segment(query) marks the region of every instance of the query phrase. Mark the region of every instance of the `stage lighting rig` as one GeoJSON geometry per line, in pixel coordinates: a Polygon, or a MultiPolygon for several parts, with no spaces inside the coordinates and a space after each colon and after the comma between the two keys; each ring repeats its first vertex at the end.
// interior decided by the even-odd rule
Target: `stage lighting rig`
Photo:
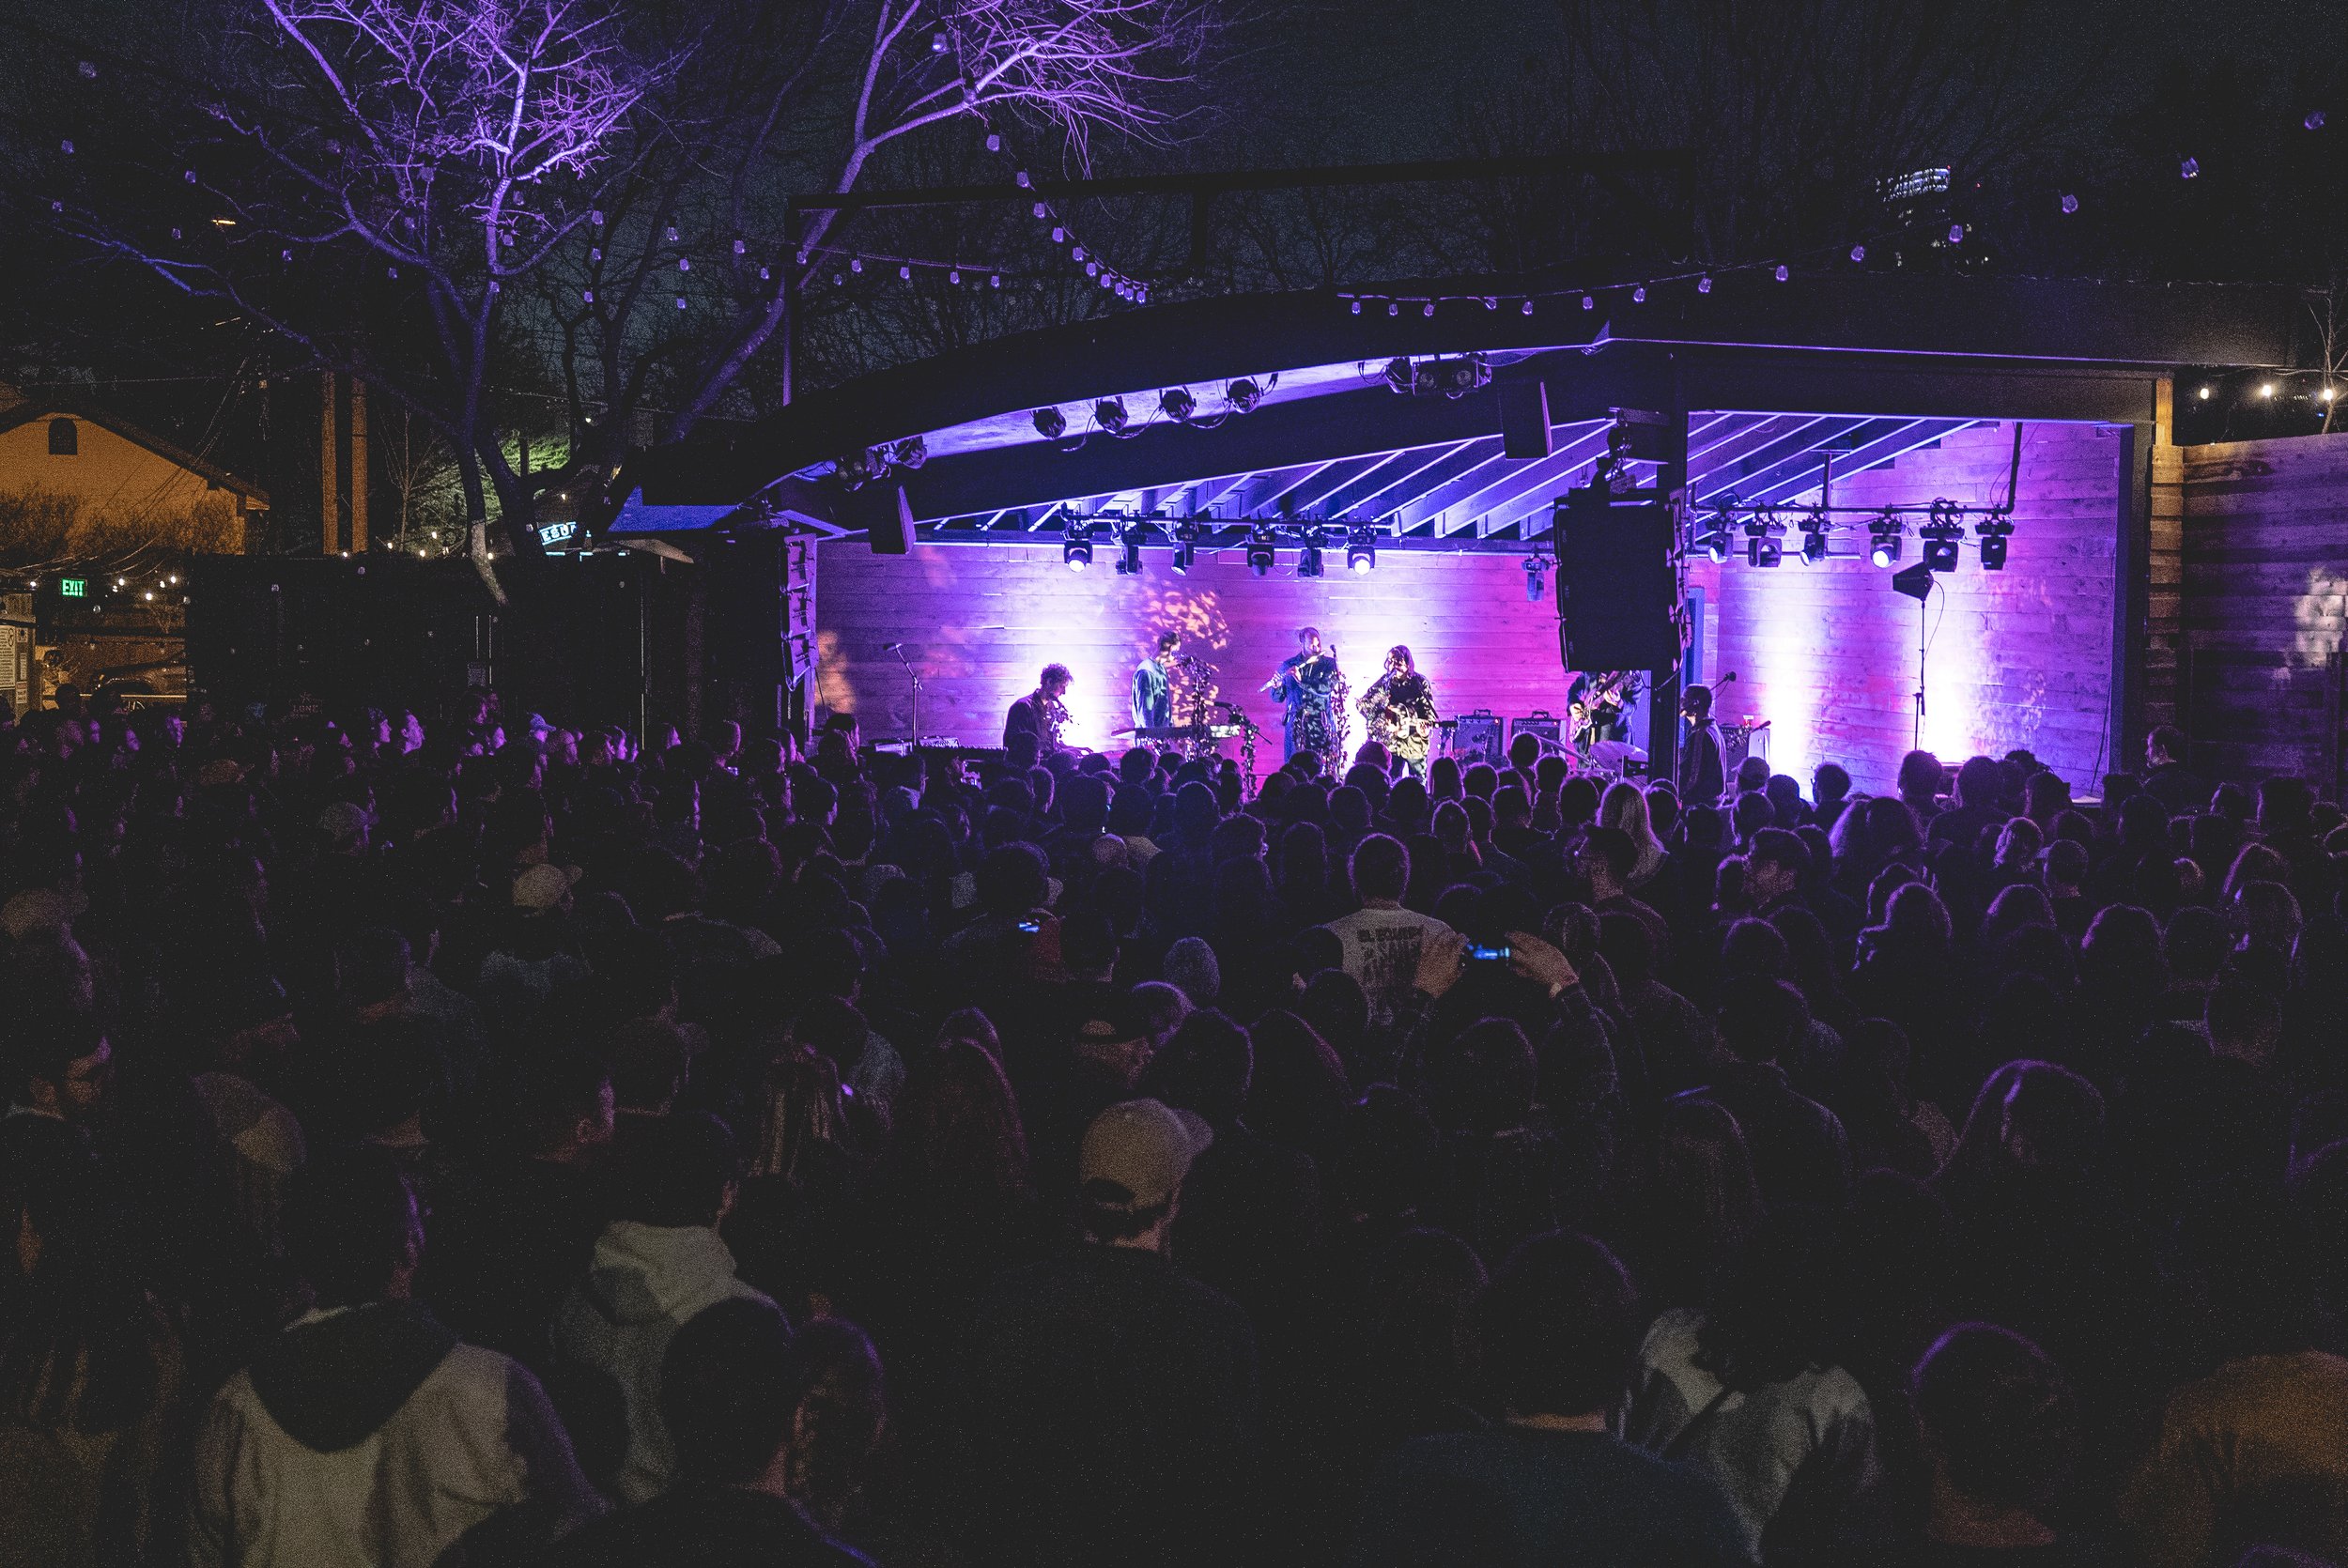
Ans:
{"type": "Polygon", "coordinates": [[[1963,530],[1956,505],[1943,499],[1936,499],[1930,505],[1927,521],[1921,529],[1923,563],[1932,572],[1954,572],[1958,565],[1959,545],[1963,530]]]}
{"type": "Polygon", "coordinates": [[[1896,514],[1888,510],[1869,524],[1870,542],[1869,560],[1877,568],[1889,568],[1899,561],[1902,551],[1902,537],[1906,529],[1896,514]]]}
{"type": "Polygon", "coordinates": [[[1367,526],[1357,526],[1350,531],[1347,551],[1347,564],[1350,570],[1357,575],[1371,572],[1376,564],[1376,531],[1367,526]]]}
{"type": "Polygon", "coordinates": [[[1245,561],[1250,571],[1259,577],[1266,576],[1276,563],[1276,536],[1271,525],[1259,524],[1251,529],[1245,550],[1245,561]]]}
{"type": "Polygon", "coordinates": [[[1178,423],[1187,423],[1197,411],[1197,400],[1187,389],[1177,387],[1162,392],[1159,401],[1160,410],[1169,420],[1178,423]]]}
{"type": "Polygon", "coordinates": [[[1231,412],[1243,415],[1252,412],[1277,381],[1275,374],[1260,385],[1253,379],[1244,377],[1233,380],[1226,387],[1226,397],[1231,412]]]}
{"type": "Polygon", "coordinates": [[[1130,415],[1120,398],[1104,398],[1095,403],[1093,410],[1094,422],[1099,428],[1113,437],[1120,437],[1129,425],[1130,415]]]}
{"type": "Polygon", "coordinates": [[[1063,535],[1063,562],[1071,571],[1081,571],[1090,564],[1092,558],[1092,548],[1090,541],[1091,525],[1089,521],[1075,520],[1066,524],[1063,535]]]}
{"type": "Polygon", "coordinates": [[[1321,532],[1317,530],[1307,530],[1303,536],[1297,565],[1297,576],[1301,578],[1321,578],[1323,575],[1323,555],[1321,532]]]}
{"type": "Polygon", "coordinates": [[[1037,432],[1046,440],[1058,440],[1065,435],[1067,428],[1066,415],[1057,407],[1047,407],[1035,410],[1032,416],[1032,422],[1037,432]]]}

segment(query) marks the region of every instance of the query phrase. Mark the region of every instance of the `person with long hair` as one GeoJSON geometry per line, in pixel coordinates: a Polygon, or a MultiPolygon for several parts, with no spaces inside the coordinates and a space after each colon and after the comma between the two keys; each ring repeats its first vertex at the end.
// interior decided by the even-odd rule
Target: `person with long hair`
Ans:
{"type": "Polygon", "coordinates": [[[1032,1191],[1027,1138],[1017,1103],[996,1058],[974,1039],[948,1038],[911,1063],[886,1150],[873,1172],[868,1191],[841,1227],[837,1268],[825,1275],[828,1305],[864,1326],[890,1368],[907,1444],[936,1458],[933,1445],[945,1440],[937,1423],[953,1345],[994,1271],[1043,1257],[1058,1233],[1032,1191]]]}
{"type": "Polygon", "coordinates": [[[1654,880],[1668,862],[1668,852],[1653,828],[1645,791],[1630,780],[1618,780],[1609,785],[1601,798],[1599,824],[1627,833],[1638,850],[1638,856],[1628,881],[1629,889],[1635,891],[1654,880]]]}
{"type": "Polygon", "coordinates": [[[1387,651],[1382,675],[1364,691],[1356,705],[1367,721],[1368,740],[1381,746],[1413,775],[1424,774],[1438,712],[1429,682],[1417,671],[1412,651],[1399,643],[1387,651]]]}

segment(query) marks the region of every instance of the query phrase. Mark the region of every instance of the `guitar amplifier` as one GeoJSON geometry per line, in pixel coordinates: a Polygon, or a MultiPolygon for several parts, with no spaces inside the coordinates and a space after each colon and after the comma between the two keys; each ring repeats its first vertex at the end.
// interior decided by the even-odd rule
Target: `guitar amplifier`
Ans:
{"type": "Polygon", "coordinates": [[[1536,710],[1531,715],[1512,719],[1509,724],[1509,734],[1511,741],[1519,733],[1531,733],[1554,745],[1562,742],[1562,720],[1544,710],[1536,710]]]}
{"type": "Polygon", "coordinates": [[[1740,763],[1749,757],[1769,758],[1769,721],[1749,721],[1744,723],[1722,726],[1723,744],[1723,769],[1732,778],[1740,763]]]}
{"type": "Polygon", "coordinates": [[[1504,756],[1502,722],[1490,709],[1479,709],[1457,719],[1453,734],[1451,754],[1464,763],[1477,761],[1499,761],[1504,756]]]}

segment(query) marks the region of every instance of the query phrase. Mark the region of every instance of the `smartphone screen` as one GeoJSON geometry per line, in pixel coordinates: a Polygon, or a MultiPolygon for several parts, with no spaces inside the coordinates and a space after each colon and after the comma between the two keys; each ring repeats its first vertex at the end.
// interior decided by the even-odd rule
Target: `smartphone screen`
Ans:
{"type": "Polygon", "coordinates": [[[1480,945],[1471,945],[1467,950],[1466,957],[1472,961],[1505,961],[1511,957],[1511,948],[1506,945],[1492,946],[1480,945]]]}
{"type": "Polygon", "coordinates": [[[1031,934],[1040,933],[1042,928],[1040,920],[1027,919],[1017,923],[1016,929],[1023,932],[1031,934]]]}

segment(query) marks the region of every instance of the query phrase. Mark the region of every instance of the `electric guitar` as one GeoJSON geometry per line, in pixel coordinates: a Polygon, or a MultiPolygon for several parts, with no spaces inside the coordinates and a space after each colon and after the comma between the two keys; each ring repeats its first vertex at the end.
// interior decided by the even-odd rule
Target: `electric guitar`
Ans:
{"type": "Polygon", "coordinates": [[[1577,730],[1610,729],[1619,718],[1630,701],[1641,694],[1644,688],[1645,674],[1635,671],[1615,671],[1599,675],[1592,681],[1580,699],[1572,704],[1570,710],[1577,730]]]}

